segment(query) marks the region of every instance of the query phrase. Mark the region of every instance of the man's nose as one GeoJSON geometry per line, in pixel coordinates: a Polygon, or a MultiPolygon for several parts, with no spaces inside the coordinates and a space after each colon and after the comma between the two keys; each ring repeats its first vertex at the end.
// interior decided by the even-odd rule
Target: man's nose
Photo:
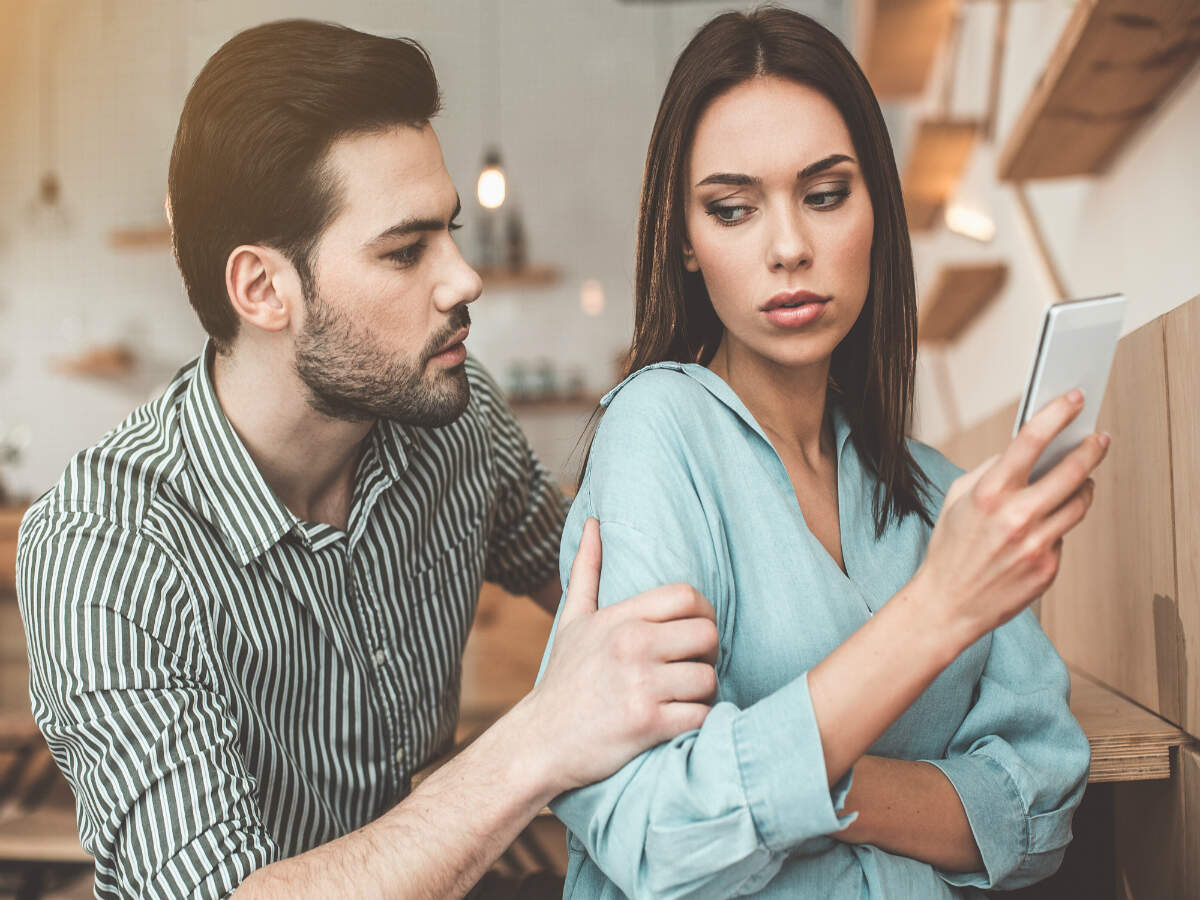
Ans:
{"type": "Polygon", "coordinates": [[[471,303],[478,299],[482,292],[482,278],[463,258],[456,244],[451,242],[445,262],[445,271],[435,290],[435,304],[439,310],[447,311],[458,305],[471,303]]]}

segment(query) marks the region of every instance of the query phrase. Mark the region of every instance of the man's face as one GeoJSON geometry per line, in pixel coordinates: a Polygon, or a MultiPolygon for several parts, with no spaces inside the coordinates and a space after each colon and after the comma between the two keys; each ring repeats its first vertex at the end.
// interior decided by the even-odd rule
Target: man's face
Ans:
{"type": "Polygon", "coordinates": [[[430,428],[447,424],[461,415],[469,398],[463,343],[471,323],[466,305],[478,298],[482,287],[479,275],[466,264],[450,234],[460,205],[431,126],[398,126],[382,132],[352,135],[335,141],[327,156],[328,170],[342,194],[340,211],[321,236],[310,258],[312,284],[308,289],[295,346],[295,369],[308,388],[312,407],[330,417],[361,421],[387,417],[430,428]]]}

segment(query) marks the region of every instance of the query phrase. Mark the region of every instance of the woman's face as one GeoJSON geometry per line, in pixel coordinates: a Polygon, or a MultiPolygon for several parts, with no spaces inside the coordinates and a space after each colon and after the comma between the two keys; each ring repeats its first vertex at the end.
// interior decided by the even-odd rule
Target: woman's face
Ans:
{"type": "Polygon", "coordinates": [[[836,107],[817,89],[768,75],[743,82],[716,98],[701,116],[689,154],[686,173],[684,262],[688,270],[701,272],[715,311],[725,327],[723,346],[727,361],[753,359],[789,368],[826,364],[861,312],[869,285],[874,213],[846,125],[836,107]]]}

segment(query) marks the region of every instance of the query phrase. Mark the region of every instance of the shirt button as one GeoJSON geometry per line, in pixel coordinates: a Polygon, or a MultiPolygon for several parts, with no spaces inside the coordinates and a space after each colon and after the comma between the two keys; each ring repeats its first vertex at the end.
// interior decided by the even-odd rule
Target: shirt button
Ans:
{"type": "Polygon", "coordinates": [[[394,756],[395,761],[398,766],[402,766],[404,759],[404,753],[403,749],[396,750],[395,757],[394,756]]]}
{"type": "Polygon", "coordinates": [[[377,649],[374,654],[374,660],[377,666],[382,666],[386,660],[386,652],[382,649],[377,649]]]}

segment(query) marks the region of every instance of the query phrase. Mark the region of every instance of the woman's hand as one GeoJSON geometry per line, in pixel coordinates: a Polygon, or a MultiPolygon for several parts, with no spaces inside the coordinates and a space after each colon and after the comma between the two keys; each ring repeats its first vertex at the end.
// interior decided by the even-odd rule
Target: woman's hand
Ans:
{"type": "Polygon", "coordinates": [[[913,580],[945,618],[945,624],[960,637],[963,647],[1016,615],[1052,584],[1059,567],[1063,535],[1082,520],[1092,502],[1094,484],[1089,475],[1106,455],[1110,439],[1104,434],[1092,434],[1036,483],[1028,484],[1030,473],[1045,447],[1083,409],[1083,393],[1076,390],[1055,399],[1025,425],[1002,455],[994,457],[952,483],[931,537],[926,557],[913,580]]]}

